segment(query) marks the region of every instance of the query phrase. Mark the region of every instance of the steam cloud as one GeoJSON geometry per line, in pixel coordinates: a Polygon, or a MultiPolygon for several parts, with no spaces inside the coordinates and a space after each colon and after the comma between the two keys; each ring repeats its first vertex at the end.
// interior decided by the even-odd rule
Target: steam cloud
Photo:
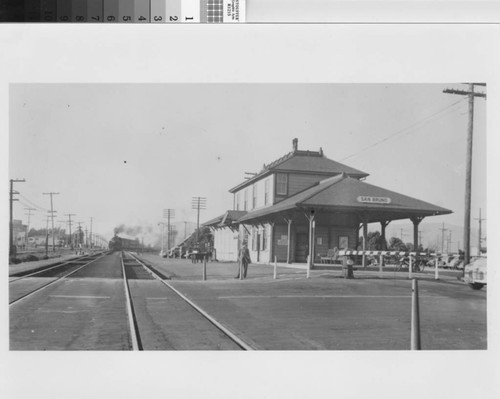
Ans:
{"type": "Polygon", "coordinates": [[[161,239],[161,235],[156,228],[156,231],[152,225],[148,225],[140,226],[141,225],[133,226],[128,226],[121,224],[114,228],[115,235],[122,233],[130,237],[134,237],[140,241],[143,241],[145,245],[150,245],[157,246],[161,239]]]}

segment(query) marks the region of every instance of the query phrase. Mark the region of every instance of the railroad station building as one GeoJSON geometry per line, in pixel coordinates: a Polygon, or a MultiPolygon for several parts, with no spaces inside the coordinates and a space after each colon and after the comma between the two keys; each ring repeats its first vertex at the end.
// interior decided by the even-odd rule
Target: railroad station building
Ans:
{"type": "Polygon", "coordinates": [[[308,261],[311,267],[331,249],[358,249],[360,232],[364,237],[362,246],[367,240],[367,224],[379,222],[381,234],[384,239],[387,225],[394,220],[409,219],[413,224],[413,247],[418,248],[418,225],[425,217],[452,213],[450,210],[392,191],[364,182],[369,174],[327,158],[322,149],[318,151],[298,150],[298,140],[294,138],[292,151],[264,166],[260,172],[229,190],[233,197],[233,209],[205,223],[213,232],[217,259],[223,261],[236,261],[239,249],[243,242],[247,242],[252,262],[267,263],[274,261],[292,263],[304,263],[308,261]]]}

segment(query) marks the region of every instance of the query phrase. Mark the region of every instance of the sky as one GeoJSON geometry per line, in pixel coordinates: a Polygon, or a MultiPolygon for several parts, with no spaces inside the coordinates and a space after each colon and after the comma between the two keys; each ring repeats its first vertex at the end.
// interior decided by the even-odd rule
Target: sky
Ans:
{"type": "MultiPolygon", "coordinates": [[[[93,231],[109,238],[120,224],[139,231],[150,242],[160,231],[163,209],[174,209],[176,226],[183,236],[185,221],[189,233],[196,224],[196,211],[190,208],[192,196],[207,197],[207,209],[201,212],[201,223],[232,209],[233,199],[228,190],[243,181],[245,172],[259,172],[263,166],[291,151],[293,138],[298,138],[299,149],[317,150],[321,147],[327,157],[370,174],[366,182],[453,210],[451,215],[426,218],[422,224],[435,223],[463,226],[468,105],[466,97],[442,93],[445,88],[468,89],[461,83],[438,84],[164,84],[11,84],[9,95],[9,178],[27,180],[14,186],[20,200],[14,203],[14,219],[27,220],[25,207],[37,208],[30,222],[31,227],[43,228],[51,198],[43,192],[59,192],[53,198],[58,220],[63,227],[68,213],[77,214],[72,219],[88,228],[93,217],[93,231]]],[[[482,217],[487,219],[486,192],[486,102],[482,97],[475,100],[472,190],[472,218],[476,218],[481,207],[482,217]]]]}

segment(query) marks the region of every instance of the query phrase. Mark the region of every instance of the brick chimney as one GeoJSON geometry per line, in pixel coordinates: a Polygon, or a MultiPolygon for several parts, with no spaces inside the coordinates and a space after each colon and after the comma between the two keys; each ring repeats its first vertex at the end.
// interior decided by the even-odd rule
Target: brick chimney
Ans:
{"type": "Polygon", "coordinates": [[[293,144],[293,150],[295,153],[298,149],[298,139],[296,138],[294,138],[292,142],[293,144]]]}

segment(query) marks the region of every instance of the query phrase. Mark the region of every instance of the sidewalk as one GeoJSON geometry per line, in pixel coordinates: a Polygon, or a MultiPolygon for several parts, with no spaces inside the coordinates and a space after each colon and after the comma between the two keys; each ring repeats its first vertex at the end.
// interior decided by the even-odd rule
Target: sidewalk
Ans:
{"type": "MultiPolygon", "coordinates": [[[[161,258],[157,255],[151,254],[140,254],[139,257],[154,266],[170,279],[181,280],[201,280],[203,271],[203,262],[194,264],[189,260],[183,259],[161,258]]],[[[354,279],[407,279],[409,275],[408,271],[397,271],[392,267],[386,265],[381,273],[377,267],[370,267],[354,266],[354,279]]],[[[238,264],[234,262],[207,262],[207,280],[233,280],[238,271],[238,264]]],[[[306,265],[298,263],[289,264],[277,262],[277,279],[306,277],[306,265]]],[[[273,279],[274,269],[274,263],[269,264],[259,263],[251,263],[248,268],[247,279],[273,279]]],[[[310,278],[343,278],[342,265],[318,265],[310,271],[310,278]]],[[[452,271],[439,269],[439,281],[462,283],[457,278],[463,272],[459,271],[452,271]]],[[[435,280],[435,272],[431,270],[417,273],[413,272],[411,277],[423,280],[435,280]]]]}

